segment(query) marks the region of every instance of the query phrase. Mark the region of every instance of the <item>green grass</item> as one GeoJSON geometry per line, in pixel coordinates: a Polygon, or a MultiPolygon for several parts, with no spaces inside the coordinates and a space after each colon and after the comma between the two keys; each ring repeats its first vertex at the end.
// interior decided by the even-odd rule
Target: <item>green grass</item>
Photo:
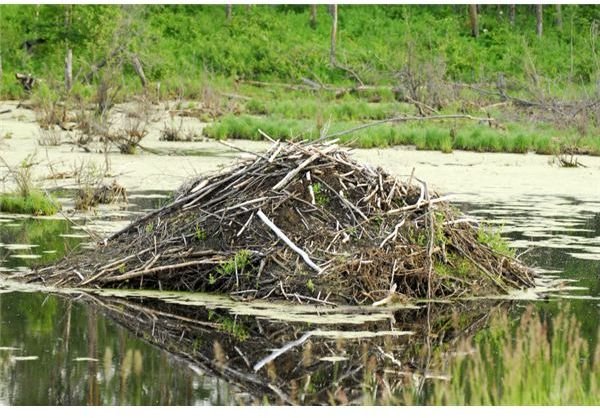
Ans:
{"type": "Polygon", "coordinates": [[[19,194],[11,193],[0,194],[0,211],[10,213],[40,215],[54,215],[60,208],[60,204],[52,197],[48,197],[42,192],[38,190],[32,190],[26,198],[19,194]]]}
{"type": "MultiPolygon", "coordinates": [[[[563,147],[577,146],[585,152],[594,155],[600,155],[600,136],[589,135],[578,138],[574,132],[567,130],[560,131],[546,126],[531,126],[527,127],[517,124],[511,124],[504,130],[493,128],[470,122],[455,124],[444,122],[408,122],[396,124],[385,124],[372,127],[341,136],[342,142],[361,148],[385,147],[399,145],[412,145],[421,150],[438,150],[449,153],[453,150],[463,150],[479,152],[496,152],[519,153],[534,152],[548,155],[555,154],[563,147]]],[[[272,117],[240,116],[229,115],[205,128],[204,133],[208,137],[218,139],[241,139],[260,140],[264,139],[258,130],[261,129],[274,139],[291,140],[317,139],[320,135],[316,121],[305,119],[288,119],[272,117]]],[[[360,125],[356,122],[332,122],[327,134],[338,132],[360,125]]]]}
{"type": "Polygon", "coordinates": [[[459,354],[451,357],[448,366],[449,382],[435,380],[424,394],[418,395],[411,391],[398,395],[391,403],[446,405],[597,405],[600,394],[600,345],[596,344],[595,350],[580,333],[581,326],[574,317],[562,312],[551,321],[540,318],[530,307],[524,314],[515,329],[506,313],[496,315],[489,325],[471,340],[464,340],[458,348],[459,354]]]}
{"type": "Polygon", "coordinates": [[[319,118],[324,121],[362,121],[388,119],[402,113],[414,111],[414,106],[403,103],[369,103],[365,101],[353,99],[326,101],[315,98],[305,97],[295,100],[272,100],[260,98],[254,98],[246,103],[246,111],[250,114],[272,116],[285,119],[315,119],[319,118]]]}

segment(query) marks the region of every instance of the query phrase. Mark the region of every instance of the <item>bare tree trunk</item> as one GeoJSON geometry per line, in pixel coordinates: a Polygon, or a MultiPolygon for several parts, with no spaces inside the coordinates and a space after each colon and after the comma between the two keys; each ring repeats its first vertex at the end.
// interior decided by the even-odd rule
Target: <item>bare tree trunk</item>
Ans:
{"type": "Polygon", "coordinates": [[[515,4],[511,4],[510,6],[509,4],[509,21],[512,26],[516,25],[515,24],[516,9],[516,5],[515,4]]]}
{"type": "Polygon", "coordinates": [[[231,4],[227,4],[226,7],[226,19],[227,21],[231,21],[232,17],[232,6],[231,4]]]}
{"type": "Polygon", "coordinates": [[[314,5],[310,5],[310,24],[311,28],[315,29],[317,25],[317,5],[313,4],[314,5]]]}
{"type": "Polygon", "coordinates": [[[559,31],[562,31],[563,27],[562,10],[560,3],[555,5],[556,9],[556,15],[555,20],[556,26],[559,31]]]}
{"type": "Polygon", "coordinates": [[[471,4],[467,7],[469,7],[469,14],[471,30],[471,33],[473,37],[477,38],[479,34],[478,21],[477,9],[477,5],[473,4],[471,4]]]}
{"type": "Polygon", "coordinates": [[[132,59],[132,63],[135,70],[141,81],[143,87],[144,87],[145,90],[147,85],[147,80],[144,73],[142,65],[137,55],[133,55],[132,59]]]}
{"type": "Polygon", "coordinates": [[[72,49],[68,47],[67,52],[65,59],[65,88],[67,93],[69,93],[72,87],[72,49]]]}
{"type": "Polygon", "coordinates": [[[337,30],[338,12],[338,8],[337,4],[333,4],[331,9],[332,15],[331,43],[330,54],[330,62],[332,66],[336,66],[336,44],[337,30]]]}
{"type": "Polygon", "coordinates": [[[535,4],[536,12],[536,30],[537,36],[541,38],[543,34],[543,5],[539,4],[537,4],[536,6],[535,4]]]}

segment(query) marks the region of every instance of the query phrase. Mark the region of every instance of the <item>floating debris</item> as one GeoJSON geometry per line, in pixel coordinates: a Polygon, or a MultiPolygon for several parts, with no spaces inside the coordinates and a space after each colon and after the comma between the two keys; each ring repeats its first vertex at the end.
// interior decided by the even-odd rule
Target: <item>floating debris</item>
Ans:
{"type": "Polygon", "coordinates": [[[16,251],[23,250],[31,249],[39,246],[35,244],[1,244],[0,242],[0,246],[12,251],[16,251]]]}
{"type": "Polygon", "coordinates": [[[42,256],[38,254],[12,254],[8,256],[12,258],[23,259],[34,259],[41,258],[42,256]]]}
{"type": "Polygon", "coordinates": [[[11,356],[10,359],[12,361],[32,361],[37,360],[40,358],[37,356],[11,356]]]}

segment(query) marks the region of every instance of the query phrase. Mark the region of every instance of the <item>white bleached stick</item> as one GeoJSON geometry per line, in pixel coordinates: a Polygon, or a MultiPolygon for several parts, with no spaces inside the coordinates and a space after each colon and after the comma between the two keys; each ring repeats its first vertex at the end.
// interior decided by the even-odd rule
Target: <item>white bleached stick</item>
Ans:
{"type": "Polygon", "coordinates": [[[306,252],[301,249],[292,242],[265,214],[259,209],[257,213],[258,217],[282,240],[294,251],[300,255],[307,264],[319,274],[320,274],[324,271],[312,261],[306,252]]]}

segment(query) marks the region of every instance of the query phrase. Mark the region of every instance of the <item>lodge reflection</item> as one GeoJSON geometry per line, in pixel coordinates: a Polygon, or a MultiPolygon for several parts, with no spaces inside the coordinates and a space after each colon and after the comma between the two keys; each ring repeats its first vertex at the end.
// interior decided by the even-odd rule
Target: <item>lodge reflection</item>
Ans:
{"type": "MultiPolygon", "coordinates": [[[[84,299],[143,339],[159,346],[186,359],[209,375],[215,375],[250,395],[246,402],[261,403],[265,400],[278,404],[360,404],[379,401],[407,385],[422,384],[428,379],[439,378],[444,365],[435,363],[433,353],[446,350],[451,353],[460,337],[471,335],[486,325],[488,318],[496,311],[513,307],[511,302],[496,303],[489,301],[483,302],[425,305],[418,308],[390,311],[387,320],[367,321],[362,324],[323,324],[317,325],[269,320],[251,316],[231,315],[224,309],[207,309],[203,307],[178,304],[152,299],[103,297],[87,295],[84,299]],[[262,360],[278,349],[281,353],[278,357],[255,370],[262,360]],[[303,342],[285,350],[281,348],[300,340],[303,342]]],[[[328,315],[324,310],[319,315],[328,315]]]]}

